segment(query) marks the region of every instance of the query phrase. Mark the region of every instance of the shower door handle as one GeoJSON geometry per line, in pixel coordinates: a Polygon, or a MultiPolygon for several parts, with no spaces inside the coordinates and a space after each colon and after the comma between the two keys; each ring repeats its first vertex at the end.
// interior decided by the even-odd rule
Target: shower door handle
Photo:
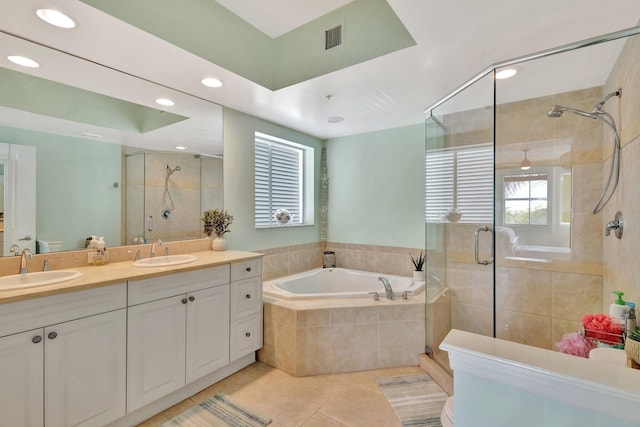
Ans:
{"type": "Polygon", "coordinates": [[[490,264],[494,262],[494,258],[492,257],[488,260],[479,260],[479,236],[480,232],[490,232],[492,239],[491,253],[493,254],[494,249],[493,244],[494,244],[493,233],[493,228],[486,226],[475,229],[475,259],[477,263],[482,265],[486,265],[490,264]]]}

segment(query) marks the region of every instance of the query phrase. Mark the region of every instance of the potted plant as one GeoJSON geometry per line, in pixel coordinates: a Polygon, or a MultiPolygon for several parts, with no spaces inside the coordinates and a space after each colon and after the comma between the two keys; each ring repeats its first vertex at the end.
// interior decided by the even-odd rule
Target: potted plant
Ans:
{"type": "Polygon", "coordinates": [[[212,233],[216,235],[212,242],[212,250],[222,250],[226,249],[226,240],[223,236],[230,231],[229,228],[233,221],[233,216],[227,213],[227,211],[215,209],[216,210],[205,210],[202,217],[203,225],[203,231],[207,236],[211,237],[212,233]]]}
{"type": "Polygon", "coordinates": [[[413,273],[413,277],[414,281],[419,282],[425,282],[425,273],[423,270],[424,263],[426,262],[426,253],[425,255],[422,250],[419,255],[414,258],[412,254],[410,257],[415,269],[413,273]]]}

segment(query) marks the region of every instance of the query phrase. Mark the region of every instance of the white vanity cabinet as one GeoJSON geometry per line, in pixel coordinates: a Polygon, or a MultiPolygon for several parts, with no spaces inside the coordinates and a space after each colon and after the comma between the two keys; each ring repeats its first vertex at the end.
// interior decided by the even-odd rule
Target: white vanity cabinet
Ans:
{"type": "Polygon", "coordinates": [[[230,331],[230,361],[235,360],[262,347],[262,326],[263,322],[262,309],[262,280],[261,259],[255,259],[231,264],[231,287],[230,316],[231,320],[230,331]]]}
{"type": "Polygon", "coordinates": [[[120,284],[101,288],[0,305],[0,422],[2,426],[90,427],[104,425],[125,415],[126,405],[125,388],[126,366],[126,284],[120,284]]]}
{"type": "Polygon", "coordinates": [[[133,411],[148,404],[229,363],[229,264],[216,267],[129,282],[128,335],[128,377],[127,381],[128,411],[133,411]]]}

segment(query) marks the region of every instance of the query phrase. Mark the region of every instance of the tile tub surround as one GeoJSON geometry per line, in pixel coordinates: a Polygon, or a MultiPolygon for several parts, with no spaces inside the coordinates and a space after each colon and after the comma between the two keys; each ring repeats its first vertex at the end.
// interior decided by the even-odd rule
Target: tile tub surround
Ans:
{"type": "Polygon", "coordinates": [[[414,271],[414,267],[411,261],[410,255],[416,256],[424,249],[401,247],[367,245],[344,243],[326,242],[326,250],[332,250],[336,253],[337,267],[386,274],[411,277],[414,271]]]}
{"type": "Polygon", "coordinates": [[[393,301],[365,299],[313,300],[285,301],[268,298],[264,300],[264,346],[258,353],[258,360],[296,376],[302,376],[359,371],[371,369],[418,365],[418,355],[424,351],[425,329],[425,312],[424,295],[420,294],[407,300],[399,299],[393,301]]]}
{"type": "Polygon", "coordinates": [[[264,254],[263,261],[263,281],[267,281],[296,274],[317,268],[322,266],[322,256],[324,250],[331,250],[336,253],[337,267],[377,273],[412,277],[414,268],[409,255],[417,256],[422,249],[412,248],[383,246],[328,242],[318,242],[275,248],[263,249],[255,251],[264,254]]]}

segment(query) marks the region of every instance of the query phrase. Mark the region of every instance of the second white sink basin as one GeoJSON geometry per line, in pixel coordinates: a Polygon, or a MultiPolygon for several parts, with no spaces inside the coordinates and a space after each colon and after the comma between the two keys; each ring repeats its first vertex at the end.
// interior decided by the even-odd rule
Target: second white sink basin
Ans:
{"type": "Polygon", "coordinates": [[[138,260],[133,263],[133,266],[140,267],[159,267],[168,266],[191,263],[197,260],[196,256],[188,255],[169,255],[165,256],[159,256],[150,258],[146,258],[138,260]]]}
{"type": "Polygon", "coordinates": [[[55,270],[53,271],[49,271],[26,273],[0,277],[0,290],[8,290],[26,288],[41,286],[73,280],[83,275],[81,272],[70,270],[55,270]]]}

